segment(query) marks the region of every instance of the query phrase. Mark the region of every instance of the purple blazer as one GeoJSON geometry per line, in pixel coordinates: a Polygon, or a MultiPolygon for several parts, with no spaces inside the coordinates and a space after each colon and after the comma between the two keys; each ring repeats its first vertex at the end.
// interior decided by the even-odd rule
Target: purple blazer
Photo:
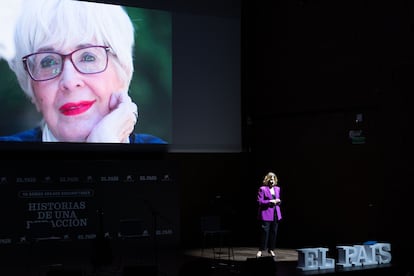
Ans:
{"type": "MultiPolygon", "coordinates": [[[[277,215],[278,220],[282,220],[281,210],[279,204],[275,205],[269,202],[273,198],[269,186],[261,186],[258,191],[257,198],[258,206],[258,218],[259,220],[268,221],[272,221],[274,220],[275,210],[277,215]]],[[[276,197],[276,199],[280,199],[280,187],[278,186],[274,186],[275,193],[276,197]]]]}

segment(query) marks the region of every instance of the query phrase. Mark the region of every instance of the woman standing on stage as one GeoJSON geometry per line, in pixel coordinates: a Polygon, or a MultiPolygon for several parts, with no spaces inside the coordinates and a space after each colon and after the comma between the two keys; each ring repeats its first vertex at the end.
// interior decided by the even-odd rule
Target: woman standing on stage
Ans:
{"type": "Polygon", "coordinates": [[[268,252],[273,258],[275,255],[274,249],[275,249],[278,226],[279,221],[282,219],[280,204],[281,204],[280,195],[280,187],[276,185],[278,184],[278,179],[275,173],[270,172],[265,175],[262,184],[258,191],[257,197],[258,207],[258,219],[260,222],[261,231],[260,234],[260,241],[259,250],[257,253],[257,257],[262,257],[262,251],[268,250],[268,252]]]}

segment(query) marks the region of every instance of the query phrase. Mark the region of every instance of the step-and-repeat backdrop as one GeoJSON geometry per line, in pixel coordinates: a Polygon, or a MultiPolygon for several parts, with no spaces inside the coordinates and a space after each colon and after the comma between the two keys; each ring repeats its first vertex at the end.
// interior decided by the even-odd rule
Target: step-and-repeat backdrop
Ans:
{"type": "Polygon", "coordinates": [[[0,172],[0,213],[1,217],[0,238],[0,245],[25,243],[43,239],[59,239],[71,241],[91,240],[102,237],[113,240],[133,237],[156,238],[162,243],[179,243],[179,195],[173,166],[165,161],[154,160],[144,161],[86,161],[82,160],[58,161],[21,161],[2,162],[0,172]]]}

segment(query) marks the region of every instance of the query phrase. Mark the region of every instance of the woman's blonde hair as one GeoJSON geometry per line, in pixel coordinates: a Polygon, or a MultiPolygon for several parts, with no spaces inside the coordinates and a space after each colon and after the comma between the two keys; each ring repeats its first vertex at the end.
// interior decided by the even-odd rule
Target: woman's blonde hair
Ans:
{"type": "Polygon", "coordinates": [[[275,173],[271,172],[268,172],[265,176],[263,180],[263,184],[265,185],[269,185],[270,180],[273,178],[275,179],[275,183],[279,182],[278,181],[278,179],[275,173]]]}

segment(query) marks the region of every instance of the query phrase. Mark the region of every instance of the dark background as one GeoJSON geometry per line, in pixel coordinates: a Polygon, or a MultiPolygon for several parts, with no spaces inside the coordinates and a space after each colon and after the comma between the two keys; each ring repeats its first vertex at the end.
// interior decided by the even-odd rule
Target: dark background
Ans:
{"type": "MultiPolygon", "coordinates": [[[[105,159],[114,164],[110,169],[115,172],[126,164],[132,166],[146,160],[166,160],[173,164],[175,179],[179,192],[180,246],[185,248],[200,247],[199,219],[202,215],[215,213],[223,216],[234,233],[234,244],[256,246],[258,241],[258,232],[256,218],[256,193],[264,174],[270,170],[277,173],[281,189],[283,218],[278,238],[278,248],[329,247],[334,249],[336,245],[359,244],[369,240],[391,242],[394,261],[409,261],[413,242],[411,221],[412,145],[410,138],[413,60],[413,4],[407,1],[394,1],[384,4],[372,1],[277,1],[271,6],[260,1],[178,1],[140,1],[143,7],[148,6],[222,17],[241,17],[241,150],[237,152],[163,152],[139,154],[124,152],[104,154],[95,152],[79,162],[79,166],[100,174],[99,160],[105,159]],[[349,130],[361,130],[366,139],[364,144],[353,144],[349,136],[349,130]],[[357,114],[362,114],[363,122],[355,123],[357,114]]],[[[61,156],[43,163],[42,171],[58,165],[65,157],[61,156]]],[[[114,203],[123,198],[112,198],[114,203]]]]}

